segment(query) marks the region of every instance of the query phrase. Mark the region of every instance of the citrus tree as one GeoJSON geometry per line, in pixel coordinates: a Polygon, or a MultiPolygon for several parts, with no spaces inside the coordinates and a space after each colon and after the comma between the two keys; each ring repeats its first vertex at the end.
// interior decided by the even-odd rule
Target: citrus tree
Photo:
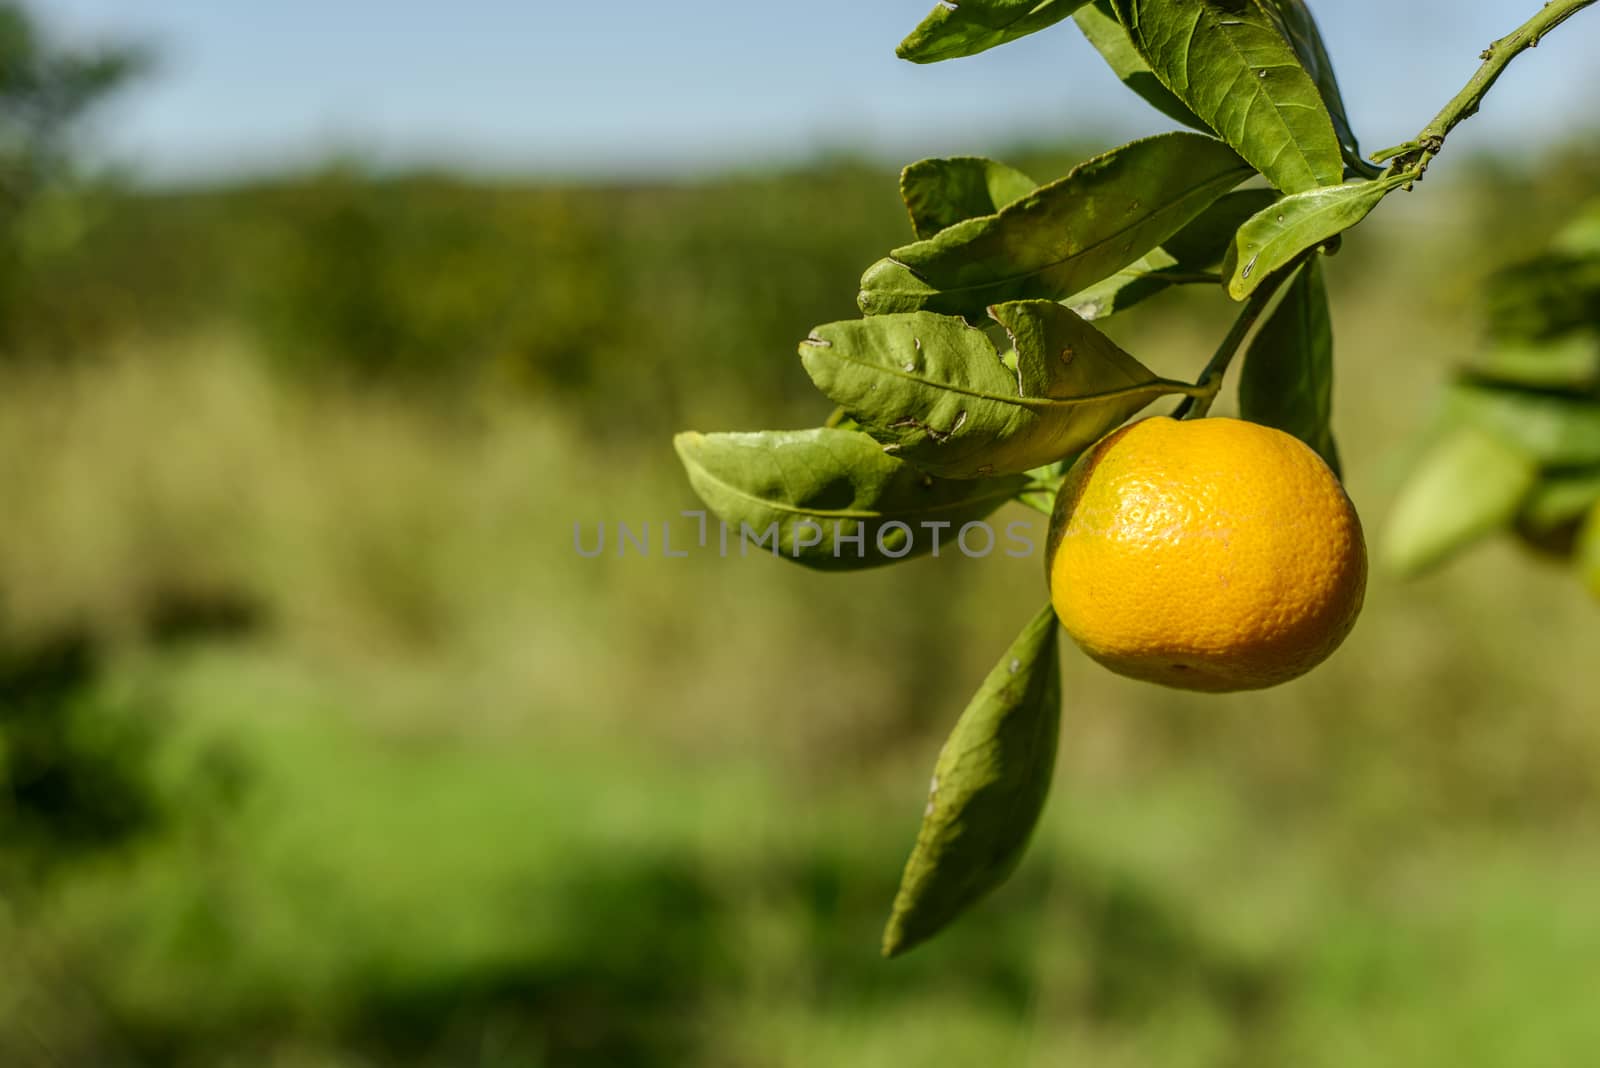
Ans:
{"type": "MultiPolygon", "coordinates": [[[[1185,129],[1117,146],[1044,185],[1002,162],[974,157],[923,160],[904,168],[899,185],[916,238],[867,268],[859,285],[860,319],[817,326],[798,346],[806,373],[837,409],[822,427],[796,431],[679,435],[675,444],[694,488],[727,528],[775,535],[776,548],[796,563],[828,571],[872,568],[938,549],[940,532],[962,539],[1013,499],[1052,516],[1046,566],[1050,597],[985,678],[939,755],[920,831],[884,933],[884,953],[894,956],[929,938],[1006,877],[1020,858],[1050,788],[1061,699],[1056,626],[1111,670],[1165,685],[1216,692],[1276,685],[1313,668],[1344,639],[1361,607],[1367,560],[1360,524],[1338,478],[1339,458],[1330,420],[1333,343],[1321,260],[1391,192],[1412,188],[1511,61],[1593,0],[1554,0],[1483,52],[1480,70],[1411,141],[1365,156],[1347,117],[1328,52],[1304,0],[962,0],[937,6],[898,47],[900,57],[922,64],[972,55],[1072,19],[1125,85],[1185,129]],[[1158,377],[1094,325],[1172,286],[1209,286],[1240,306],[1235,320],[1192,382],[1158,377]],[[1243,352],[1238,420],[1208,417],[1229,366],[1243,352]],[[1176,402],[1170,413],[1123,425],[1164,397],[1176,402]]],[[[1505,479],[1507,501],[1533,483],[1525,464],[1505,479]]],[[[1476,457],[1451,461],[1470,479],[1476,457]]]]}

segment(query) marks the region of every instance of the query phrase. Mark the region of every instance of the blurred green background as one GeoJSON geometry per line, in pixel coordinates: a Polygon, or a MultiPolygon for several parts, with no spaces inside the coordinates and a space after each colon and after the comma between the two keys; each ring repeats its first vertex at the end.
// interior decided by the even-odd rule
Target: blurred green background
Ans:
{"type": "MultiPolygon", "coordinates": [[[[51,44],[10,6],[0,22],[0,1066],[873,1066],[921,1063],[1126,1066],[1572,1066],[1600,1050],[1600,704],[1591,675],[1600,615],[1565,571],[1505,541],[1413,584],[1374,575],[1362,624],[1331,663],[1291,686],[1221,699],[1171,693],[1109,676],[1068,646],[1058,784],[1033,848],[1015,878],[956,929],[901,961],[878,959],[878,932],[913,837],[935,751],[972,689],[1043,596],[1040,560],[939,558],[858,576],[819,576],[766,558],[578,556],[573,525],[661,523],[696,505],[668,444],[673,431],[815,425],[827,413],[792,354],[811,325],[851,315],[859,270],[909,234],[888,160],[842,156],[686,179],[516,180],[376,167],[356,156],[269,179],[173,189],[82,164],[73,121],[140,67],[136,54],[51,44]]],[[[1420,192],[1386,205],[1329,264],[1339,359],[1336,416],[1351,494],[1375,531],[1448,369],[1478,343],[1477,282],[1538,245],[1600,182],[1600,154],[1590,138],[1528,158],[1447,156],[1420,192]]],[[[1158,371],[1193,377],[1228,318],[1210,292],[1162,296],[1112,331],[1158,371]]],[[[1046,178],[1104,144],[1018,143],[1007,157],[1046,178]]]]}

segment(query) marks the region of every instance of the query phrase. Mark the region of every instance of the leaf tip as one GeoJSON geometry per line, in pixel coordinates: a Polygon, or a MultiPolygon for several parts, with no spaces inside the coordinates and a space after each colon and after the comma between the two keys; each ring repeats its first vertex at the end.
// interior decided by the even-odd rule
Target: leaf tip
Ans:
{"type": "Polygon", "coordinates": [[[910,914],[904,904],[903,892],[897,898],[890,917],[885,926],[880,948],[881,956],[887,960],[894,959],[903,955],[927,939],[929,932],[919,932],[908,929],[907,921],[910,914]]]}

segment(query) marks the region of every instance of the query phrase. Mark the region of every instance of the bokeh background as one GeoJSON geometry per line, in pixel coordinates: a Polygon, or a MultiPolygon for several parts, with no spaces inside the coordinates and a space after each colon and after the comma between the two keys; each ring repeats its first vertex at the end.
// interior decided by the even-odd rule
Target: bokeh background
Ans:
{"type": "MultiPolygon", "coordinates": [[[[815,425],[826,413],[792,353],[811,325],[851,315],[859,270],[910,235],[895,189],[897,166],[922,154],[992,152],[1047,180],[1089,154],[1166,123],[1122,90],[1070,24],[970,61],[915,69],[891,56],[924,2],[806,4],[221,4],[55,0],[0,8],[0,1058],[5,1066],[880,1066],[922,1063],[1104,1066],[1561,1066],[1588,1063],[1600,1042],[1600,697],[1593,677],[1600,611],[1565,570],[1506,539],[1418,582],[1374,574],[1364,619],[1341,653],[1307,679],[1261,694],[1195,698],[1113,678],[1066,646],[1064,729],[1054,798],[1019,874],[955,930],[900,961],[880,961],[876,945],[943,732],[1042,595],[1041,561],[945,556],[859,576],[819,576],[763,558],[578,556],[573,526],[661,524],[696,506],[669,446],[672,431],[815,425]]],[[[1480,281],[1541,243],[1600,183],[1592,55],[1600,16],[1582,15],[1520,61],[1411,196],[1391,198],[1328,265],[1338,351],[1336,419],[1352,497],[1376,531],[1449,369],[1478,345],[1480,281]]],[[[1404,140],[1463,83],[1483,45],[1523,16],[1504,3],[1345,3],[1320,11],[1367,147],[1404,140]]],[[[1159,297],[1111,330],[1158,371],[1194,375],[1228,318],[1215,293],[1159,297]]]]}

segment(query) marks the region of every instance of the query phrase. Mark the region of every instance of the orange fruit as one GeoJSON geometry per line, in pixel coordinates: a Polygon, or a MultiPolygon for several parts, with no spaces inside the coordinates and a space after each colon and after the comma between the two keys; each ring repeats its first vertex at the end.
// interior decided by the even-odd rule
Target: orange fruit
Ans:
{"type": "Polygon", "coordinates": [[[1047,556],[1052,603],[1064,628],[1086,653],[1118,674],[1178,688],[1216,692],[1264,688],[1296,678],[1327,658],[1347,636],[1362,606],[1368,567],[1360,522],[1337,477],[1314,451],[1293,436],[1261,425],[1225,417],[1183,421],[1158,416],[1132,424],[1105,437],[1075,462],[1061,486],[1052,518],[1047,556]]]}

